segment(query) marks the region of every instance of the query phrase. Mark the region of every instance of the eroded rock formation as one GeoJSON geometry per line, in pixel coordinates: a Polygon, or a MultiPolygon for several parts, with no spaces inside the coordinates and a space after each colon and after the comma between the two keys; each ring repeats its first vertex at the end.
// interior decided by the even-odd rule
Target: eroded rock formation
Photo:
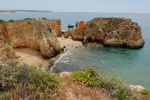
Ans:
{"type": "Polygon", "coordinates": [[[76,31],[78,32],[83,31],[86,25],[87,24],[83,21],[81,21],[77,24],[76,31]]]}
{"type": "Polygon", "coordinates": [[[123,18],[96,18],[88,22],[87,23],[85,29],[83,32],[84,36],[84,40],[85,42],[90,41],[101,41],[104,45],[111,46],[122,46],[130,48],[138,48],[143,47],[144,43],[144,39],[142,37],[141,29],[139,25],[137,23],[133,22],[129,19],[123,18]]]}
{"type": "Polygon", "coordinates": [[[62,33],[61,28],[61,20],[54,20],[54,19],[50,21],[50,27],[54,30],[54,34],[55,33],[57,37],[61,36],[61,31],[62,33]]]}
{"type": "Polygon", "coordinates": [[[75,30],[69,30],[64,33],[64,37],[67,38],[70,36],[71,36],[73,40],[77,40],[82,41],[83,39],[83,37],[76,33],[78,32],[75,30]]]}
{"type": "MultiPolygon", "coordinates": [[[[130,48],[140,48],[144,46],[144,39],[142,37],[141,29],[137,22],[133,22],[129,19],[123,18],[96,18],[92,20],[88,22],[87,22],[85,26],[83,25],[81,25],[85,27],[83,28],[85,29],[79,30],[78,26],[74,32],[75,36],[78,37],[80,36],[80,39],[76,38],[76,40],[81,40],[81,37],[83,40],[83,44],[85,44],[91,42],[97,42],[102,43],[107,46],[113,46],[118,47],[118,46],[130,48]],[[77,31],[78,30],[80,31],[77,31]]],[[[73,35],[71,35],[72,37],[73,39],[73,35]]]]}
{"type": "Polygon", "coordinates": [[[29,20],[24,20],[12,22],[9,22],[1,24],[0,27],[1,38],[5,38],[6,41],[14,48],[30,48],[35,50],[39,50],[41,53],[43,57],[50,58],[54,56],[59,53],[60,53],[60,46],[57,40],[56,35],[60,36],[59,35],[61,32],[60,24],[60,20],[56,20],[40,19],[27,19],[29,20]]]}
{"type": "Polygon", "coordinates": [[[2,66],[9,63],[14,63],[12,64],[17,63],[17,57],[13,48],[12,49],[12,45],[11,47],[10,45],[6,43],[6,41],[0,38],[0,66],[2,66]]]}

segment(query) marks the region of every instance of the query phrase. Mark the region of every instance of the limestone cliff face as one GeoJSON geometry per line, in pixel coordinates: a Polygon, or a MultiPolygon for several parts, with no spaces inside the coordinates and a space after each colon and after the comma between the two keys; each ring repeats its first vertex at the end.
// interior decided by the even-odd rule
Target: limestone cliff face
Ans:
{"type": "Polygon", "coordinates": [[[17,55],[16,57],[15,52],[14,49],[11,47],[13,46],[11,46],[5,42],[5,39],[4,41],[1,37],[0,40],[0,66],[10,63],[17,63],[17,55]]]}
{"type": "Polygon", "coordinates": [[[83,31],[86,25],[87,24],[83,21],[80,21],[77,25],[76,31],[78,32],[83,31]]]}
{"type": "Polygon", "coordinates": [[[55,34],[56,34],[57,37],[61,36],[61,20],[51,20],[50,23],[51,28],[53,29],[55,34]]]}
{"type": "Polygon", "coordinates": [[[93,41],[101,42],[105,45],[110,46],[121,46],[129,48],[139,48],[144,46],[144,39],[142,37],[141,29],[139,25],[137,23],[133,22],[129,19],[123,18],[96,18],[86,23],[86,25],[83,31],[76,33],[79,35],[83,37],[83,43],[87,43],[93,41]]]}
{"type": "Polygon", "coordinates": [[[28,20],[24,20],[12,22],[8,22],[1,25],[0,26],[0,31],[3,35],[7,42],[14,48],[30,48],[36,50],[40,50],[40,51],[43,56],[44,57],[49,58],[54,56],[58,53],[60,53],[60,46],[58,42],[56,36],[57,38],[56,33],[57,35],[60,31],[61,30],[59,24],[60,26],[60,21],[58,20],[39,19],[30,19],[28,20]]]}

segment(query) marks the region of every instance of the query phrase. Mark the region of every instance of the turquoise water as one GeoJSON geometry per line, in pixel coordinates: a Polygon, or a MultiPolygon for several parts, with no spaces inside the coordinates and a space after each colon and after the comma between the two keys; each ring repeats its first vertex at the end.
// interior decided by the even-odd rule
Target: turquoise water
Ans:
{"type": "Polygon", "coordinates": [[[4,20],[15,19],[23,19],[27,17],[35,18],[40,17],[50,18],[53,19],[61,19],[62,21],[62,29],[66,30],[68,24],[75,24],[76,21],[85,20],[83,21],[88,21],[96,17],[120,17],[131,18],[133,21],[138,22],[142,29],[143,36],[145,40],[145,46],[141,49],[135,49],[115,48],[108,48],[110,47],[104,48],[87,48],[83,47],[79,48],[76,48],[63,54],[61,58],[56,63],[57,67],[54,67],[53,70],[59,72],[64,71],[83,70],[89,67],[94,67],[101,71],[101,73],[102,73],[108,76],[113,76],[111,75],[116,74],[124,80],[130,84],[134,84],[137,85],[139,84],[150,89],[150,37],[150,14],[129,14],[119,13],[121,14],[113,13],[73,13],[57,12],[53,12],[51,13],[22,13],[4,14],[0,14],[0,19],[6,19],[4,20]]]}

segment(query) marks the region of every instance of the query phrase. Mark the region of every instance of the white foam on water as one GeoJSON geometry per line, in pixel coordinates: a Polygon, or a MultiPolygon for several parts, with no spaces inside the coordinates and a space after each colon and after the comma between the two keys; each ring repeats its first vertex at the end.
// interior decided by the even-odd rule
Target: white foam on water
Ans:
{"type": "Polygon", "coordinates": [[[69,64],[69,58],[67,56],[72,55],[71,51],[68,51],[63,54],[59,57],[59,59],[55,61],[54,65],[50,68],[50,71],[52,71],[54,67],[56,67],[57,65],[61,63],[69,64]],[[66,58],[65,57],[66,57],[66,58]],[[65,59],[64,58],[65,58],[65,59]]]}

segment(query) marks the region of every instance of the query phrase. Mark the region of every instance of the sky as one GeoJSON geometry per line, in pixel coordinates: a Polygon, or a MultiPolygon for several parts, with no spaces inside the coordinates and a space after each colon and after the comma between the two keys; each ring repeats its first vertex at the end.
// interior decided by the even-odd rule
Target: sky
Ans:
{"type": "Polygon", "coordinates": [[[0,0],[0,9],[4,9],[8,10],[15,9],[32,10],[48,10],[56,12],[104,12],[121,13],[150,13],[150,0],[0,0]]]}

